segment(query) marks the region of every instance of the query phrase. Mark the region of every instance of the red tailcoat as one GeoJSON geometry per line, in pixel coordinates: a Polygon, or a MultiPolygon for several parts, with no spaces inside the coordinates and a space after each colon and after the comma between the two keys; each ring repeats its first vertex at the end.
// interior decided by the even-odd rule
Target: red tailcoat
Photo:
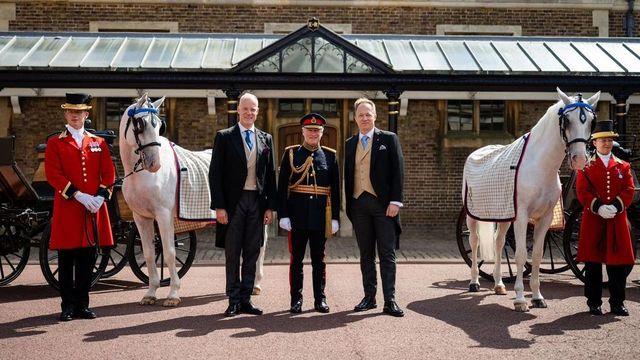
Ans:
{"type": "Polygon", "coordinates": [[[77,190],[93,196],[100,193],[108,201],[112,193],[105,187],[112,184],[115,180],[115,169],[106,143],[103,139],[85,131],[82,145],[80,149],[67,129],[58,136],[52,137],[48,140],[45,155],[45,169],[47,180],[55,190],[53,217],[51,232],[50,249],[54,250],[63,249],[69,249],[94,246],[95,239],[91,218],[95,216],[96,220],[99,243],[101,247],[114,246],[106,201],[96,214],[92,214],[72,196],[77,190]]]}
{"type": "Polygon", "coordinates": [[[585,169],[578,172],[576,186],[577,196],[584,209],[580,229],[579,243],[577,261],[602,263],[610,265],[617,265],[634,264],[634,259],[626,209],[631,204],[634,193],[634,187],[630,164],[611,155],[607,168],[598,156],[594,155],[585,169]],[[597,214],[598,207],[604,204],[614,204],[621,210],[611,219],[605,219],[597,214]]]}

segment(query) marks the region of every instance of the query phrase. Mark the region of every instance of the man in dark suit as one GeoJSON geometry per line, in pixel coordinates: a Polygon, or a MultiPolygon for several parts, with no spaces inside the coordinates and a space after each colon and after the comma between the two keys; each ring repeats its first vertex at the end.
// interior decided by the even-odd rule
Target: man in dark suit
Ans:
{"type": "Polygon", "coordinates": [[[346,214],[353,224],[360,252],[360,265],[363,279],[364,297],[360,303],[354,307],[354,311],[364,311],[378,307],[376,301],[377,279],[375,260],[376,246],[378,251],[384,299],[383,312],[396,317],[404,317],[404,312],[400,309],[395,300],[396,257],[395,252],[400,232],[398,213],[402,206],[404,171],[404,160],[397,134],[375,128],[376,112],[375,105],[371,100],[360,98],[354,104],[355,120],[360,132],[346,141],[345,152],[345,180],[346,214]]]}
{"type": "Polygon", "coordinates": [[[209,175],[209,181],[212,197],[211,209],[216,210],[216,246],[225,248],[226,276],[226,291],[229,298],[229,305],[225,312],[225,316],[234,316],[242,312],[261,316],[262,310],[254,306],[250,300],[254,285],[257,261],[264,238],[263,226],[272,223],[272,212],[276,207],[276,186],[272,136],[254,127],[254,123],[259,112],[258,100],[254,95],[246,93],[240,98],[238,106],[239,123],[227,129],[220,130],[215,138],[209,175]],[[240,273],[240,260],[242,256],[242,269],[240,273]]]}
{"type": "Polygon", "coordinates": [[[300,145],[294,145],[286,148],[281,162],[278,185],[278,213],[280,217],[280,226],[289,232],[289,246],[291,257],[289,274],[291,301],[290,313],[301,313],[303,301],[303,264],[307,243],[309,243],[313,272],[314,309],[324,314],[330,311],[325,295],[326,273],[326,265],[324,261],[326,240],[339,230],[340,191],[338,161],[335,150],[324,146],[319,146],[327,120],[319,114],[311,113],[300,118],[304,142],[300,145]]]}

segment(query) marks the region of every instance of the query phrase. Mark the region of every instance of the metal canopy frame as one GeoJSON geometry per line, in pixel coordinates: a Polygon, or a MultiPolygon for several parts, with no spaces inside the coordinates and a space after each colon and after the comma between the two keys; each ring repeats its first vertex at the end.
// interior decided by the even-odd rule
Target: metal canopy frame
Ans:
{"type": "Polygon", "coordinates": [[[355,90],[442,91],[551,91],[558,86],[567,91],[602,91],[621,94],[640,93],[640,38],[572,38],[387,35],[338,35],[312,19],[309,24],[285,36],[257,34],[45,33],[0,33],[0,88],[122,88],[155,89],[355,90]],[[372,71],[364,73],[332,72],[288,72],[284,71],[256,72],[255,66],[281,52],[304,38],[319,39],[369,67],[372,71]],[[96,55],[98,50],[103,50],[111,56],[103,59],[96,55]],[[22,47],[15,53],[11,53],[19,41],[22,47]],[[70,55],[77,53],[80,59],[70,55]]]}

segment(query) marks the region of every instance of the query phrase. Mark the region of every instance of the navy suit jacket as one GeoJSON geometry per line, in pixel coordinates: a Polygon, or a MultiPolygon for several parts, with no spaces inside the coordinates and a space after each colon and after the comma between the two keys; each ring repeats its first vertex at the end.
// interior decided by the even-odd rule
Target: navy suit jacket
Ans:
{"type": "MultiPolygon", "coordinates": [[[[226,209],[230,222],[233,217],[234,212],[242,193],[247,174],[247,162],[239,126],[238,123],[232,127],[218,131],[214,143],[209,173],[209,183],[212,198],[211,209],[226,209]]],[[[256,128],[256,168],[257,188],[259,195],[259,206],[261,214],[268,209],[276,210],[276,187],[273,143],[271,135],[256,128]]],[[[216,246],[223,248],[227,225],[216,223],[216,246]]]]}

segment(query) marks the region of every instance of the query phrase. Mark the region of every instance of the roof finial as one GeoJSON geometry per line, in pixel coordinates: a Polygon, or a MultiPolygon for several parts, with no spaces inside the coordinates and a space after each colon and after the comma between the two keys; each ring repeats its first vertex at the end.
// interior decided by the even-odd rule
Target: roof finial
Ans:
{"type": "Polygon", "coordinates": [[[313,17],[308,20],[308,28],[312,31],[314,31],[318,29],[320,25],[319,21],[317,17],[313,17]]]}

